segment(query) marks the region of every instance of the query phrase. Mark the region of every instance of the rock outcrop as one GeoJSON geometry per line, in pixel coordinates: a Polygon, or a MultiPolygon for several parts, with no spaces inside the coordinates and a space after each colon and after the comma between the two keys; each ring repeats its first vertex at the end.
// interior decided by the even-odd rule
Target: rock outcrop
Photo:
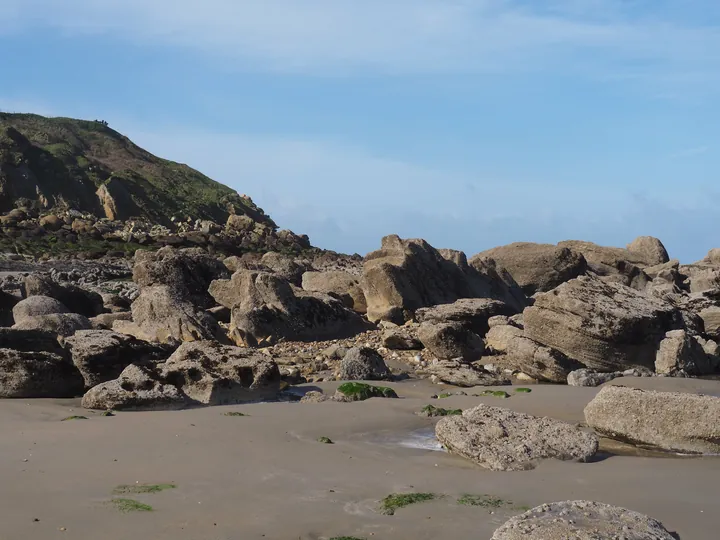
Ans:
{"type": "Polygon", "coordinates": [[[536,380],[557,383],[566,383],[568,375],[575,370],[582,369],[583,364],[566,356],[562,353],[549,347],[543,345],[523,336],[517,336],[509,340],[505,354],[505,365],[528,375],[536,380]]]}
{"type": "Polygon", "coordinates": [[[598,440],[593,434],[585,432],[571,425],[548,418],[541,418],[500,408],[481,405],[465,411],[459,416],[446,417],[437,422],[436,433],[439,441],[451,452],[462,456],[485,468],[500,471],[533,469],[539,460],[551,458],[562,460],[587,461],[594,456],[598,448],[598,440]]]}
{"type": "Polygon", "coordinates": [[[217,339],[224,342],[225,338],[217,322],[210,314],[198,308],[184,297],[176,288],[164,285],[157,285],[143,288],[139,296],[132,304],[132,321],[115,321],[112,328],[117,332],[132,335],[142,340],[163,343],[171,343],[217,339]]]}
{"type": "Polygon", "coordinates": [[[586,407],[584,411],[587,424],[596,431],[605,436],[640,446],[655,448],[667,451],[692,454],[720,454],[720,398],[711,396],[683,393],[648,391],[618,386],[605,386],[586,407]]]}
{"type": "Polygon", "coordinates": [[[230,280],[218,280],[211,283],[210,292],[218,303],[231,309],[230,337],[237,345],[248,346],[269,345],[280,339],[299,340],[325,340],[351,336],[367,328],[366,324],[357,313],[345,307],[339,300],[323,294],[304,291],[295,287],[279,276],[263,272],[240,270],[234,274],[230,280]]]}
{"type": "Polygon", "coordinates": [[[391,378],[391,373],[382,357],[376,350],[369,347],[356,347],[347,351],[341,361],[338,376],[338,380],[351,381],[380,380],[386,380],[391,378]]]}
{"type": "Polygon", "coordinates": [[[713,359],[707,354],[698,336],[691,336],[684,330],[674,330],[666,333],[665,338],[660,342],[655,361],[655,373],[665,375],[673,375],[698,376],[712,374],[716,369],[713,359]]]}
{"type": "Polygon", "coordinates": [[[517,313],[514,309],[501,301],[485,298],[464,298],[448,304],[442,304],[419,309],[415,313],[415,319],[421,323],[441,324],[448,323],[458,323],[473,332],[481,336],[485,335],[489,329],[489,318],[504,315],[509,316],[517,313]]]}
{"type": "Polygon", "coordinates": [[[441,360],[452,360],[456,359],[467,362],[479,360],[485,349],[482,338],[461,324],[457,323],[422,323],[418,330],[418,338],[426,348],[437,358],[441,360]]]}
{"type": "Polygon", "coordinates": [[[494,248],[480,253],[475,257],[488,257],[494,259],[497,263],[508,271],[526,295],[531,296],[538,292],[546,292],[569,280],[584,274],[587,270],[587,262],[581,254],[566,247],[560,247],[549,244],[539,244],[520,242],[494,248]]]}
{"type": "Polygon", "coordinates": [[[278,367],[269,357],[256,351],[222,345],[215,342],[183,343],[166,362],[150,366],[129,365],[117,379],[99,385],[89,390],[83,398],[83,407],[94,409],[171,409],[197,405],[220,405],[267,399],[276,396],[279,391],[281,379],[278,367]]]}
{"type": "Polygon", "coordinates": [[[86,388],[90,388],[118,377],[129,364],[144,364],[164,360],[173,352],[167,347],[139,340],[131,336],[117,333],[107,330],[79,330],[74,336],[66,338],[64,342],[71,355],[73,362],[83,376],[86,388]]]}
{"type": "Polygon", "coordinates": [[[357,277],[347,272],[339,271],[320,272],[308,271],[303,274],[302,279],[302,288],[307,291],[327,294],[341,300],[346,307],[350,308],[359,313],[366,313],[367,309],[365,297],[357,277]]]}
{"type": "Polygon", "coordinates": [[[464,254],[447,250],[443,254],[423,240],[403,240],[393,235],[383,238],[381,249],[366,255],[361,283],[367,303],[368,318],[372,321],[384,320],[400,323],[410,319],[415,311],[423,307],[451,303],[461,298],[492,298],[501,300],[519,311],[527,304],[521,292],[519,298],[513,297],[509,287],[498,275],[496,269],[490,269],[484,274],[468,264],[464,254]]]}
{"type": "Polygon", "coordinates": [[[563,540],[567,539],[582,540],[620,539],[627,540],[675,540],[675,536],[665,529],[661,523],[647,516],[627,509],[591,501],[565,501],[541,505],[509,520],[496,530],[491,540],[563,540]]]}
{"type": "Polygon", "coordinates": [[[684,314],[674,305],[642,294],[634,289],[615,283],[606,283],[597,278],[582,276],[537,297],[534,305],[526,309],[523,314],[525,335],[535,341],[558,351],[589,368],[605,372],[621,371],[633,367],[654,368],[657,348],[668,331],[688,327],[684,314]]]}

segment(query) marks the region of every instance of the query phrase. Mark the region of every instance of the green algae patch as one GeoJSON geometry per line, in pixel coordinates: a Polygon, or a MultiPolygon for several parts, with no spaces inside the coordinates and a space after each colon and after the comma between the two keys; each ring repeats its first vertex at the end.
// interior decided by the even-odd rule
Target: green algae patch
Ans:
{"type": "Polygon", "coordinates": [[[511,397],[509,396],[511,395],[504,391],[499,390],[501,391],[486,390],[477,395],[479,397],[490,397],[488,396],[496,397],[504,399],[511,397]]]}
{"type": "Polygon", "coordinates": [[[115,416],[115,414],[112,410],[108,410],[101,413],[102,418],[103,417],[111,417],[115,416]]]}
{"type": "Polygon", "coordinates": [[[244,417],[249,416],[245,414],[240,412],[227,412],[223,414],[225,415],[223,416],[234,417],[244,417]]]}
{"type": "Polygon", "coordinates": [[[113,490],[113,494],[119,495],[122,494],[152,494],[176,488],[176,484],[135,484],[131,485],[122,485],[118,486],[113,490]]]}
{"type": "Polygon", "coordinates": [[[126,513],[135,512],[151,512],[155,509],[151,506],[132,499],[122,498],[116,498],[111,501],[119,511],[126,513]]]}
{"type": "Polygon", "coordinates": [[[323,444],[334,444],[334,443],[330,438],[323,436],[318,439],[318,443],[319,442],[323,444]]]}
{"type": "Polygon", "coordinates": [[[514,504],[512,502],[488,495],[481,495],[465,494],[458,498],[457,503],[466,506],[474,506],[489,509],[495,509],[514,504]]]}
{"type": "Polygon", "coordinates": [[[403,494],[390,494],[381,501],[381,512],[386,515],[394,515],[397,510],[415,504],[438,499],[443,496],[433,493],[405,493],[403,494]]]}
{"type": "Polygon", "coordinates": [[[432,405],[426,405],[418,414],[422,416],[433,417],[442,417],[447,416],[462,415],[462,409],[448,409],[440,407],[436,407],[432,405]]]}
{"type": "Polygon", "coordinates": [[[364,383],[352,382],[342,383],[336,391],[351,401],[363,401],[374,397],[385,398],[396,398],[398,397],[395,391],[392,388],[375,386],[364,383]]]}
{"type": "Polygon", "coordinates": [[[75,415],[74,416],[70,416],[62,419],[61,421],[65,421],[82,420],[86,420],[89,418],[85,416],[81,416],[75,415]]]}
{"type": "Polygon", "coordinates": [[[530,393],[533,391],[529,388],[521,387],[520,388],[516,388],[515,391],[517,393],[530,393]]]}

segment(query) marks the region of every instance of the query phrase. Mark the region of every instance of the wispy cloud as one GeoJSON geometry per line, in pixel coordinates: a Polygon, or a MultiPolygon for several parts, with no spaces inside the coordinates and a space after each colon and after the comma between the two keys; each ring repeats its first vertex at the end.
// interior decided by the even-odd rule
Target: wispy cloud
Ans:
{"type": "MultiPolygon", "coordinates": [[[[54,0],[3,0],[5,31],[37,30],[38,26],[55,28],[69,34],[106,34],[119,38],[180,47],[232,61],[242,69],[290,71],[315,74],[394,73],[462,73],[505,70],[574,69],[604,76],[682,76],[688,73],[702,73],[704,77],[714,77],[720,70],[720,28],[698,18],[677,17],[665,0],[632,2],[617,0],[541,0],[530,2],[519,0],[232,0],[54,0]]],[[[714,0],[688,0],[699,10],[712,7],[714,0]]]]}
{"type": "Polygon", "coordinates": [[[674,159],[687,158],[704,154],[708,152],[709,148],[708,146],[699,146],[697,147],[689,148],[670,154],[669,158],[674,159]]]}

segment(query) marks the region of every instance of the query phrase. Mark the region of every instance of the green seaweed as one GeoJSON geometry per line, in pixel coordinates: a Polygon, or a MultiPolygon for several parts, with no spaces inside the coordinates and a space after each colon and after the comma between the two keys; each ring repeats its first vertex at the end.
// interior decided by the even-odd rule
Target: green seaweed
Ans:
{"type": "Polygon", "coordinates": [[[116,498],[111,501],[120,511],[125,513],[134,512],[150,512],[154,510],[152,506],[140,502],[132,499],[120,498],[116,498]]]}
{"type": "Polygon", "coordinates": [[[325,444],[334,444],[334,442],[329,438],[324,436],[319,438],[318,437],[318,442],[325,444]]]}
{"type": "Polygon", "coordinates": [[[389,398],[396,398],[398,397],[394,390],[387,387],[374,386],[364,383],[352,382],[348,382],[340,385],[337,390],[341,394],[353,401],[363,401],[374,397],[389,398]]]}
{"type": "Polygon", "coordinates": [[[114,412],[112,410],[108,410],[101,413],[102,418],[103,417],[110,417],[115,416],[114,412]]]}
{"type": "Polygon", "coordinates": [[[432,405],[426,405],[418,414],[423,416],[434,417],[450,416],[457,415],[462,415],[462,409],[448,409],[440,407],[436,407],[432,405]]]}
{"type": "Polygon", "coordinates": [[[468,506],[477,506],[490,509],[494,509],[513,504],[512,501],[508,501],[488,495],[481,495],[465,494],[457,499],[458,504],[468,506]]]}
{"type": "Polygon", "coordinates": [[[381,501],[381,512],[386,515],[394,515],[396,510],[406,507],[413,504],[434,500],[442,497],[443,496],[433,493],[405,493],[401,494],[390,494],[381,501]]]}
{"type": "Polygon", "coordinates": [[[224,413],[224,416],[233,417],[244,417],[249,416],[243,413],[239,412],[232,411],[234,412],[228,412],[224,413]]]}
{"type": "Polygon", "coordinates": [[[113,490],[113,494],[119,495],[122,494],[152,494],[161,492],[166,490],[173,489],[177,487],[175,484],[135,484],[133,485],[122,485],[118,486],[113,490]]]}
{"type": "Polygon", "coordinates": [[[507,392],[499,390],[494,391],[492,390],[486,390],[477,395],[479,397],[486,397],[491,396],[506,399],[504,398],[508,398],[511,396],[507,392]]]}
{"type": "Polygon", "coordinates": [[[62,419],[61,421],[81,420],[85,420],[89,419],[85,416],[81,416],[75,415],[74,416],[70,416],[62,419]]]}
{"type": "Polygon", "coordinates": [[[533,391],[529,388],[521,387],[519,388],[515,388],[515,392],[518,393],[530,393],[533,391]]]}
{"type": "Polygon", "coordinates": [[[443,399],[451,397],[454,394],[448,393],[442,393],[437,396],[438,399],[443,399]]]}

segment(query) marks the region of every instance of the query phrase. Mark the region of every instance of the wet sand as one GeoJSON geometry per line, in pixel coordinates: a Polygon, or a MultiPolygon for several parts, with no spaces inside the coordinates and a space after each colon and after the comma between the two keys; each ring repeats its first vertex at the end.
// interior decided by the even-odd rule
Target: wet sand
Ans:
{"type": "MultiPolygon", "coordinates": [[[[583,422],[582,410],[598,389],[532,385],[532,392],[508,398],[457,396],[436,401],[428,398],[444,388],[416,380],[392,384],[403,400],[376,399],[360,403],[265,403],[169,412],[127,412],[108,417],[80,409],[78,400],[0,400],[0,509],[0,540],[68,539],[79,540],[181,540],[324,539],[344,535],[377,540],[488,539],[500,524],[523,508],[560,500],[589,499],[627,507],[654,517],[685,540],[713,540],[720,537],[720,520],[717,514],[720,457],[688,458],[601,454],[595,462],[584,464],[543,461],[535,470],[523,472],[491,472],[435,449],[423,435],[431,432],[435,420],[413,414],[427,404],[466,408],[482,402],[577,423],[583,422]],[[109,502],[116,485],[137,483],[175,483],[177,488],[160,493],[128,496],[153,506],[154,512],[121,513],[109,502]],[[446,497],[399,510],[393,517],[378,513],[378,501],[390,493],[405,491],[436,492],[446,497]],[[497,510],[458,505],[457,497],[464,493],[486,494],[512,502],[497,510]],[[89,420],[59,421],[75,413],[88,416],[89,420]],[[331,437],[335,445],[317,443],[320,436],[331,437]],[[225,417],[228,411],[244,412],[246,417],[225,417]],[[429,448],[412,448],[402,443],[425,445],[429,448]]],[[[652,379],[624,379],[613,383],[720,395],[719,381],[652,379]]],[[[319,385],[331,392],[335,384],[319,385]]]]}

